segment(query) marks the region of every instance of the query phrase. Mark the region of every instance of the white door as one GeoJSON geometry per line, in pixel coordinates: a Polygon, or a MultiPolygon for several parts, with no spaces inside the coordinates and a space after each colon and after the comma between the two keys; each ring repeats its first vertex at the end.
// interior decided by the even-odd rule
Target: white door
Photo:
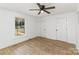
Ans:
{"type": "Polygon", "coordinates": [[[61,17],[57,18],[57,22],[56,20],[57,24],[57,28],[56,26],[57,30],[56,28],[57,37],[57,40],[66,41],[67,41],[67,34],[66,21],[66,17],[61,17]]]}
{"type": "Polygon", "coordinates": [[[55,39],[56,39],[56,19],[54,18],[50,18],[52,19],[45,19],[42,24],[42,28],[44,28],[42,30],[43,36],[48,38],[55,39]]]}

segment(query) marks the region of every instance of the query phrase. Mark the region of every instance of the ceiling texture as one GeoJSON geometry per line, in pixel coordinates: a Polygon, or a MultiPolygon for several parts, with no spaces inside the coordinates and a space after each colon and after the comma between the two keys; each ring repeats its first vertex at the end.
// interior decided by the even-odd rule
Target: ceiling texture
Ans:
{"type": "Polygon", "coordinates": [[[53,9],[49,9],[48,11],[52,13],[50,14],[48,14],[44,12],[45,13],[41,13],[39,16],[38,14],[39,11],[31,11],[28,9],[39,9],[39,8],[36,3],[0,3],[0,8],[8,9],[9,10],[18,12],[30,15],[34,16],[38,16],[38,17],[41,16],[51,15],[63,13],[72,12],[76,11],[77,7],[77,4],[75,3],[39,3],[41,4],[47,6],[45,7],[55,6],[57,8],[53,9]]]}

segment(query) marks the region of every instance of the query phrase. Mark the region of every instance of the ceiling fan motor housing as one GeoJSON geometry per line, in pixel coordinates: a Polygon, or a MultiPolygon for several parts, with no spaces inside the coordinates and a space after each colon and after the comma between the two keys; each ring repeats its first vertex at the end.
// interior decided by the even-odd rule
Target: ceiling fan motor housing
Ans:
{"type": "Polygon", "coordinates": [[[46,6],[42,5],[41,9],[42,11],[45,7],[46,6]]]}

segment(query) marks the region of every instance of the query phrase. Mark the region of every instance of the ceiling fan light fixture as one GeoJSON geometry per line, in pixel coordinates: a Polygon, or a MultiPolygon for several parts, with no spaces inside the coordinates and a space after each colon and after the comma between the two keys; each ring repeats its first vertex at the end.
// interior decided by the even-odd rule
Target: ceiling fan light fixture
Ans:
{"type": "Polygon", "coordinates": [[[45,12],[43,11],[42,9],[41,13],[45,12]]]}

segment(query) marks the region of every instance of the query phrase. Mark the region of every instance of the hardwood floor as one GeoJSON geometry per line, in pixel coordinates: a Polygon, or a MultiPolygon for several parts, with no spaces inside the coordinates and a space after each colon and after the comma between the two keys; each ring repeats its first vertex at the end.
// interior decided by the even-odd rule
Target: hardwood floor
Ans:
{"type": "Polygon", "coordinates": [[[32,39],[31,39],[27,41],[14,45],[0,50],[0,54],[3,55],[77,55],[78,54],[77,49],[76,49],[74,44],[71,44],[66,42],[55,40],[53,40],[41,37],[37,37],[32,39]]]}

